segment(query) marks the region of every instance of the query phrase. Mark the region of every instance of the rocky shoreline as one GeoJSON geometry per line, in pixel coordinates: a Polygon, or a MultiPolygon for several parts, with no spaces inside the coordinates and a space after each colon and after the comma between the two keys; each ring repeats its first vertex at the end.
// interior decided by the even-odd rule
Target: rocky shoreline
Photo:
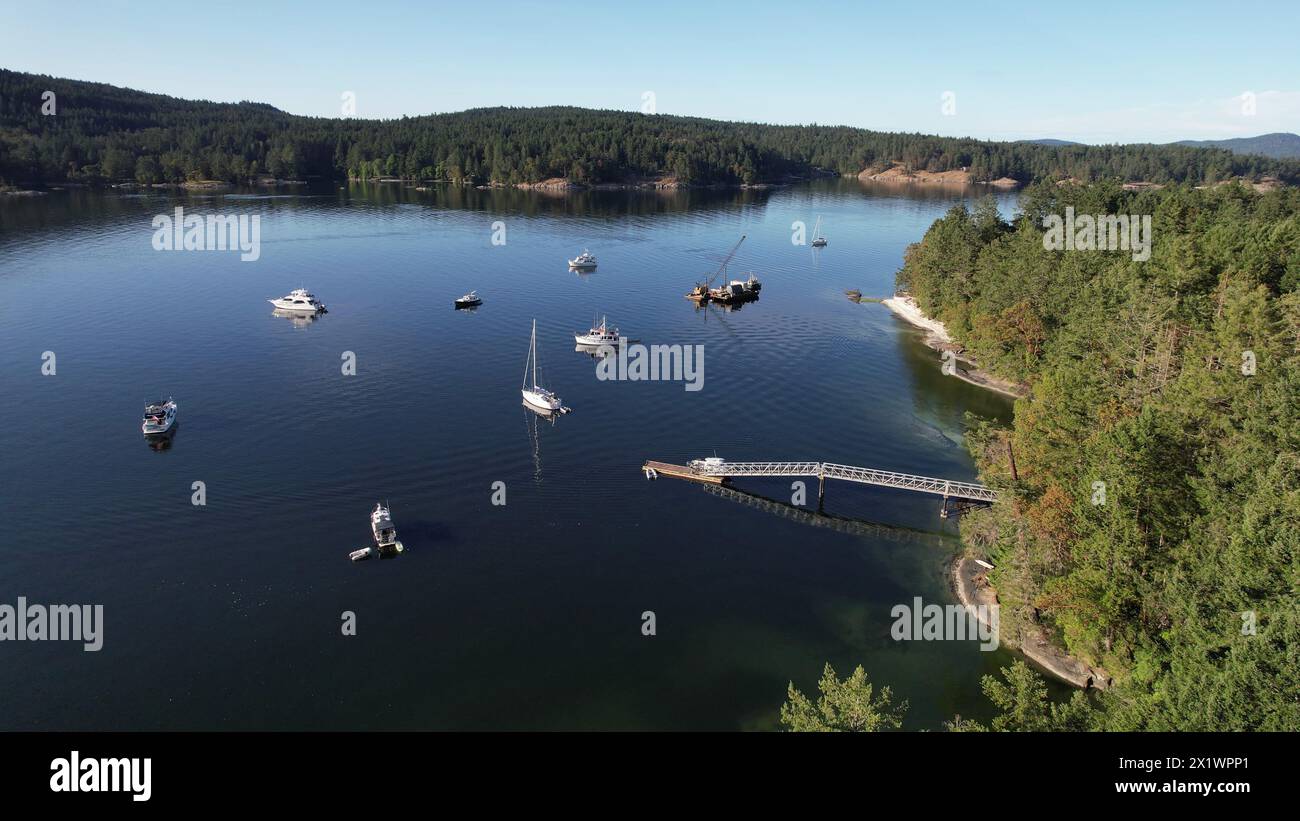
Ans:
{"type": "Polygon", "coordinates": [[[959,365],[952,375],[969,383],[1015,398],[1022,398],[1027,395],[1027,387],[1023,385],[991,375],[979,369],[976,362],[968,356],[963,356],[964,348],[952,339],[942,322],[926,316],[910,296],[896,295],[882,301],[892,312],[909,323],[926,331],[925,345],[939,352],[952,351],[959,365]],[[967,364],[970,368],[964,369],[959,364],[967,364]]]}
{"type": "MultiPolygon", "coordinates": [[[[1001,643],[1020,652],[1044,671],[1067,683],[1080,688],[1106,689],[1114,682],[1103,670],[1092,667],[1055,647],[1040,628],[1013,638],[1001,633],[1002,620],[998,618],[1001,643]]],[[[999,604],[996,592],[988,583],[985,569],[970,556],[960,555],[950,563],[949,580],[953,593],[962,605],[994,607],[999,604]]]]}
{"type": "Polygon", "coordinates": [[[1021,183],[1013,178],[1003,177],[993,180],[975,180],[967,168],[938,172],[922,170],[910,170],[901,163],[893,163],[886,167],[870,167],[857,174],[858,180],[878,182],[957,185],[958,186],[985,185],[1006,189],[1019,187],[1021,183]]]}

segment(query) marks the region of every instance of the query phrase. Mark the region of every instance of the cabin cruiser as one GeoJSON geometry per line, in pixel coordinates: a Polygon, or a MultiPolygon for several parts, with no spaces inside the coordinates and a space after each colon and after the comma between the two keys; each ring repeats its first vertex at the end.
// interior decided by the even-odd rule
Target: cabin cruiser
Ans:
{"type": "Polygon", "coordinates": [[[163,434],[168,433],[176,423],[177,404],[171,397],[167,401],[159,400],[147,403],[144,411],[142,423],[142,431],[146,436],[163,434]]]}
{"type": "Polygon", "coordinates": [[[588,250],[584,249],[584,252],[568,262],[570,268],[581,270],[589,270],[597,268],[597,260],[588,250]]]}
{"type": "Polygon", "coordinates": [[[350,561],[362,561],[373,557],[399,554],[404,551],[404,546],[397,538],[395,526],[392,521],[389,509],[379,502],[371,515],[371,524],[375,545],[353,551],[349,555],[350,561]]]}
{"type": "Polygon", "coordinates": [[[580,346],[617,346],[621,343],[618,328],[610,328],[607,324],[606,318],[602,317],[600,324],[594,326],[585,334],[575,333],[575,343],[580,346]]]}
{"type": "Polygon", "coordinates": [[[327,312],[326,306],[318,300],[316,296],[303,289],[299,288],[294,290],[287,295],[278,299],[272,299],[268,300],[277,310],[316,314],[327,312]]]}
{"type": "Polygon", "coordinates": [[[389,509],[378,502],[371,516],[371,524],[373,536],[377,546],[381,549],[392,548],[401,553],[403,548],[397,537],[395,526],[392,521],[389,509]]]}
{"type": "Polygon", "coordinates": [[[700,473],[707,473],[711,471],[720,469],[725,463],[725,459],[715,456],[702,459],[697,459],[689,461],[687,465],[693,472],[700,473]]]}
{"type": "Polygon", "coordinates": [[[454,304],[455,308],[466,308],[479,306],[483,303],[476,291],[472,291],[454,300],[454,304]]]}

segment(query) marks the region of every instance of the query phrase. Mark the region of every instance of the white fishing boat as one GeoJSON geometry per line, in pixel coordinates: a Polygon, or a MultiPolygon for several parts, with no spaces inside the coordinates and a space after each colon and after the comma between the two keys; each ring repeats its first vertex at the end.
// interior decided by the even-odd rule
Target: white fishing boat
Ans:
{"type": "Polygon", "coordinates": [[[170,398],[166,401],[160,400],[147,403],[144,411],[142,423],[142,431],[146,436],[164,434],[169,432],[175,424],[178,406],[174,400],[170,398]]]}
{"type": "Polygon", "coordinates": [[[404,546],[397,538],[396,528],[392,520],[389,508],[381,503],[377,503],[370,516],[374,545],[349,552],[349,558],[353,561],[359,561],[375,557],[393,556],[404,552],[404,546]]]}
{"type": "Polygon", "coordinates": [[[401,544],[397,539],[396,530],[391,518],[390,510],[382,504],[378,503],[371,515],[371,521],[372,531],[376,544],[381,550],[385,548],[395,548],[399,553],[403,549],[401,544]]]}
{"type": "Polygon", "coordinates": [[[536,328],[536,323],[534,319],[530,344],[529,357],[527,361],[521,391],[524,402],[534,408],[549,413],[565,413],[569,410],[564,407],[560,398],[549,390],[538,384],[536,328]]]}
{"type": "Polygon", "coordinates": [[[827,240],[820,234],[821,217],[818,216],[813,233],[813,238],[811,242],[812,247],[819,248],[827,246],[827,240]]]}
{"type": "Polygon", "coordinates": [[[584,249],[584,251],[576,257],[568,262],[570,268],[580,270],[589,270],[597,268],[597,260],[588,250],[584,249]]]}
{"type": "Polygon", "coordinates": [[[316,296],[310,293],[306,289],[300,288],[292,291],[286,296],[276,299],[267,299],[277,310],[301,313],[309,313],[313,314],[326,312],[326,306],[318,300],[316,296]]]}
{"type": "Polygon", "coordinates": [[[618,328],[610,328],[605,317],[602,317],[600,324],[595,325],[586,333],[574,333],[576,345],[585,346],[613,346],[617,347],[620,343],[620,336],[618,328]]]}
{"type": "Polygon", "coordinates": [[[482,301],[475,290],[468,293],[454,300],[454,306],[457,308],[464,308],[475,307],[481,305],[482,301]]]}

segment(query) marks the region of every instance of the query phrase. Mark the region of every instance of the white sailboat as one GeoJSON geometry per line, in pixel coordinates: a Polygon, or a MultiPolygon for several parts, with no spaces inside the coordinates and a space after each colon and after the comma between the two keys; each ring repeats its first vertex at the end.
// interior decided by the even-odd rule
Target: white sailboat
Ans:
{"type": "Polygon", "coordinates": [[[812,247],[817,248],[825,247],[827,245],[827,241],[820,233],[821,217],[818,215],[813,233],[813,238],[811,242],[812,247]]]}
{"type": "Polygon", "coordinates": [[[560,398],[547,389],[538,384],[536,328],[536,320],[534,319],[530,344],[529,357],[526,366],[521,391],[524,402],[530,406],[546,413],[567,412],[560,398]]]}

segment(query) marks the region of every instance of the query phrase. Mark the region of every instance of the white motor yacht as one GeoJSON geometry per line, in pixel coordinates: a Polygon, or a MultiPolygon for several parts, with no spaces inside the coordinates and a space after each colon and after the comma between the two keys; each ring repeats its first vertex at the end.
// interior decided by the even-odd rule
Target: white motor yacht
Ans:
{"type": "Polygon", "coordinates": [[[294,290],[289,294],[278,299],[267,300],[278,310],[302,313],[309,313],[313,314],[326,312],[326,306],[318,300],[316,296],[304,289],[300,288],[294,290]]]}
{"type": "Polygon", "coordinates": [[[168,433],[176,423],[177,404],[171,397],[167,401],[159,400],[147,403],[144,411],[142,423],[142,432],[146,435],[155,435],[168,433]]]}
{"type": "Polygon", "coordinates": [[[568,262],[570,268],[581,270],[589,270],[597,268],[597,260],[588,250],[584,249],[584,251],[576,257],[568,262]]]}
{"type": "Polygon", "coordinates": [[[371,525],[376,547],[380,553],[396,552],[401,553],[404,549],[402,543],[398,541],[395,526],[392,521],[389,508],[378,502],[371,515],[371,525]]]}

